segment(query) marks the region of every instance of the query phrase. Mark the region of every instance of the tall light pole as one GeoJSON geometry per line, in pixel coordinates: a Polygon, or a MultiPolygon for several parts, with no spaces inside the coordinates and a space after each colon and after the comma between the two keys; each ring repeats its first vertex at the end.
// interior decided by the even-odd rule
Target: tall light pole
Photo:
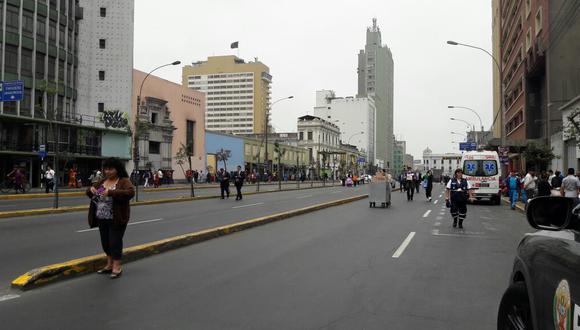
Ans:
{"type": "MultiPolygon", "coordinates": [[[[364,135],[366,133],[363,131],[356,133],[350,136],[348,140],[348,145],[351,145],[351,140],[356,136],[360,135],[364,135]]],[[[357,158],[357,162],[358,164],[358,160],[357,158]]],[[[358,166],[357,164],[357,168],[358,170],[358,166]]]]}
{"type": "Polygon", "coordinates": [[[463,109],[468,110],[475,114],[478,117],[480,124],[482,134],[484,132],[484,128],[481,116],[473,109],[468,107],[461,106],[457,106],[449,105],[448,108],[451,109],[463,109]]]}
{"type": "Polygon", "coordinates": [[[295,96],[289,96],[277,100],[272,103],[270,107],[270,109],[266,109],[265,114],[265,143],[265,155],[264,162],[269,165],[268,154],[268,145],[269,125],[268,126],[269,118],[269,112],[273,107],[276,104],[282,101],[295,98],[293,97],[295,96]]]}
{"type": "Polygon", "coordinates": [[[134,152],[133,156],[134,164],[134,171],[136,171],[137,175],[135,179],[135,201],[138,201],[139,182],[138,178],[139,164],[140,160],[139,147],[139,141],[140,113],[142,90],[145,82],[150,75],[157,70],[169,66],[174,66],[182,63],[179,61],[174,61],[174,62],[162,65],[152,70],[144,77],[142,81],[137,99],[137,106],[135,118],[134,141],[134,152]]]}
{"type": "MultiPolygon", "coordinates": [[[[500,102],[501,102],[499,115],[501,128],[501,143],[504,147],[506,143],[506,135],[504,121],[505,123],[505,103],[504,101],[505,85],[503,82],[503,73],[502,68],[497,59],[487,50],[477,46],[461,43],[454,41],[448,40],[447,44],[454,46],[462,46],[474,49],[481,51],[485,53],[491,57],[498,71],[500,82],[501,80],[500,95],[500,102]]],[[[492,127],[493,127],[497,118],[497,114],[492,123],[492,127]]]]}
{"type": "Polygon", "coordinates": [[[472,132],[473,132],[475,136],[476,144],[478,144],[478,139],[477,135],[475,131],[475,125],[467,121],[460,119],[451,117],[450,120],[454,121],[458,121],[464,123],[469,127],[470,127],[472,132]]]}
{"type": "Polygon", "coordinates": [[[467,135],[460,133],[454,132],[450,132],[451,134],[461,136],[466,138],[467,141],[467,135]]]}

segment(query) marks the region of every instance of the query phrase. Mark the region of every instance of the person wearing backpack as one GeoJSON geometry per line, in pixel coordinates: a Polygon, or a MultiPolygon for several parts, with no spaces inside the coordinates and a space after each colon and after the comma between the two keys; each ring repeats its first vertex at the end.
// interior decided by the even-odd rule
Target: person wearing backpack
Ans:
{"type": "Polygon", "coordinates": [[[423,183],[422,183],[425,190],[426,197],[428,202],[431,202],[432,200],[433,179],[433,175],[431,170],[429,170],[425,175],[423,178],[423,183]]]}
{"type": "Polygon", "coordinates": [[[445,198],[447,206],[450,207],[450,211],[453,219],[453,228],[460,227],[458,228],[463,229],[463,223],[467,214],[467,201],[473,199],[473,192],[471,186],[467,180],[463,177],[463,173],[461,169],[456,169],[453,178],[448,183],[446,187],[445,198]]]}

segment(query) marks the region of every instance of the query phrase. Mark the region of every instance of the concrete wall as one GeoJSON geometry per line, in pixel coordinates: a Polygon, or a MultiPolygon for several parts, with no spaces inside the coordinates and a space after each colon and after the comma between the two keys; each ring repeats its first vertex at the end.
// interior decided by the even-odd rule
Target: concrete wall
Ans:
{"type": "MultiPolygon", "coordinates": [[[[222,149],[226,150],[230,150],[230,157],[227,162],[227,171],[233,171],[238,165],[244,167],[244,138],[207,131],[205,134],[205,150],[207,154],[215,154],[222,149]]],[[[223,162],[219,162],[217,165],[217,169],[224,167],[223,162]]]]}

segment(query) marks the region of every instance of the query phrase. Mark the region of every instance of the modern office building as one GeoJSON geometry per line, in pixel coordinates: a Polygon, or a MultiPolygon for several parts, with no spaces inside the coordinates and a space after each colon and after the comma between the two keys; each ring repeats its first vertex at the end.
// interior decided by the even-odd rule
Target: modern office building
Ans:
{"type": "MultiPolygon", "coordinates": [[[[153,75],[149,75],[140,96],[139,119],[141,126],[148,127],[139,133],[139,171],[154,169],[161,169],[167,171],[173,171],[173,178],[177,180],[185,179],[185,171],[189,166],[188,162],[180,165],[176,156],[182,146],[190,150],[192,157],[192,169],[197,171],[206,169],[205,146],[205,131],[204,127],[205,111],[205,94],[153,75]]],[[[135,103],[131,108],[136,116],[137,102],[141,84],[147,73],[134,69],[134,84],[132,94],[135,103]]],[[[134,165],[131,161],[129,168],[133,169],[134,165]]]]}
{"type": "Polygon", "coordinates": [[[375,120],[375,103],[373,97],[337,97],[334,91],[328,90],[321,90],[316,92],[316,104],[314,108],[314,115],[338,126],[341,132],[341,141],[346,144],[352,144],[365,153],[366,163],[374,165],[383,169],[385,162],[385,158],[378,158],[376,147],[380,142],[377,140],[375,120]]]}
{"type": "Polygon", "coordinates": [[[270,98],[272,77],[267,66],[256,59],[252,62],[247,62],[235,56],[216,56],[208,57],[207,61],[199,61],[183,68],[183,85],[207,94],[206,129],[219,132],[236,134],[241,133],[263,133],[267,129],[265,124],[270,105],[270,98]]]}
{"type": "MultiPolygon", "coordinates": [[[[88,30],[94,27],[82,23],[93,19],[91,10],[85,11],[79,0],[0,1],[0,37],[0,80],[5,81],[22,80],[24,84],[23,100],[0,103],[0,175],[6,174],[15,164],[25,170],[32,185],[37,187],[41,180],[40,174],[47,163],[53,166],[61,183],[69,169],[76,168],[82,177],[87,177],[90,171],[99,167],[102,159],[108,156],[117,156],[127,160],[130,156],[128,145],[112,150],[103,149],[103,142],[111,136],[120,137],[114,141],[126,141],[129,134],[127,124],[129,120],[127,113],[119,116],[102,116],[90,111],[79,103],[80,96],[86,94],[81,90],[80,75],[80,58],[91,54],[92,50],[82,49],[85,35],[80,29],[88,30]]],[[[110,20],[98,22],[101,27],[114,23],[110,20]]],[[[101,5],[106,10],[107,6],[116,1],[103,1],[101,5]]],[[[90,8],[94,1],[82,1],[90,8]]],[[[89,41],[99,45],[99,38],[89,41]]],[[[132,38],[130,44],[125,46],[132,49],[132,38]]],[[[99,72],[95,71],[94,76],[99,77],[99,72]]]]}
{"type": "Polygon", "coordinates": [[[404,170],[403,168],[405,165],[406,145],[406,141],[400,141],[395,139],[394,142],[394,154],[393,161],[392,174],[397,175],[397,176],[404,170]]]}
{"type": "Polygon", "coordinates": [[[357,97],[362,98],[366,97],[373,98],[375,103],[376,113],[375,118],[376,154],[375,158],[385,160],[384,167],[389,168],[393,166],[393,160],[394,142],[393,131],[394,117],[393,113],[394,83],[394,64],[391,50],[382,43],[381,29],[377,26],[377,20],[373,18],[373,25],[367,29],[366,36],[366,44],[364,50],[360,50],[358,57],[358,90],[357,97]]]}
{"type": "MultiPolygon", "coordinates": [[[[83,115],[97,118],[110,117],[130,117],[132,107],[133,69],[134,0],[80,0],[79,3],[83,10],[83,19],[79,21],[78,86],[78,94],[77,107],[83,115]]],[[[102,135],[102,156],[130,157],[131,137],[124,132],[116,132],[114,130],[102,135]]],[[[105,121],[108,127],[116,126],[114,122],[105,121]]]]}

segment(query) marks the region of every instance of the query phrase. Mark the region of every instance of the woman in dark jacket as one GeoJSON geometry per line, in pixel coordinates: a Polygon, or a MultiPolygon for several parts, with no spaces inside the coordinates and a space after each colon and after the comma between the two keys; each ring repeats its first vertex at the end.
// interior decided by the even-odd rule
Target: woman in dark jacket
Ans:
{"type": "Polygon", "coordinates": [[[424,177],[423,176],[423,181],[426,182],[425,191],[428,202],[431,202],[432,198],[433,180],[433,175],[431,170],[430,169],[424,177]]]}
{"type": "Polygon", "coordinates": [[[552,188],[548,180],[548,176],[546,173],[542,173],[540,179],[537,184],[538,193],[537,196],[551,196],[551,190],[552,188]]]}
{"type": "Polygon", "coordinates": [[[130,201],[134,195],[134,187],[122,162],[116,158],[110,158],[104,161],[103,166],[105,178],[96,183],[87,190],[87,194],[91,199],[88,217],[89,224],[91,228],[98,227],[99,229],[102,247],[107,257],[107,265],[96,273],[100,274],[110,274],[110,279],[116,279],[122,275],[121,263],[123,244],[123,238],[130,216],[130,201]]]}

